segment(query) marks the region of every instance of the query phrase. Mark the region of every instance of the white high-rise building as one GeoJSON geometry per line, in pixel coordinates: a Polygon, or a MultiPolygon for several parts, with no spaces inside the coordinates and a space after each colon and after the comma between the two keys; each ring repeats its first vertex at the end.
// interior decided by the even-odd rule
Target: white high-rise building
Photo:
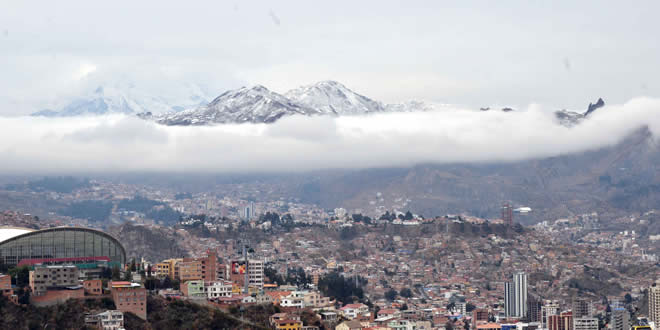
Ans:
{"type": "Polygon", "coordinates": [[[505,313],[507,317],[524,318],[527,314],[527,274],[523,272],[518,272],[513,275],[511,282],[505,282],[504,298],[505,302],[505,313]]]}
{"type": "Polygon", "coordinates": [[[513,275],[514,297],[514,316],[521,318],[527,316],[527,274],[523,272],[520,272],[513,275]]]}
{"type": "Polygon", "coordinates": [[[248,205],[243,208],[242,217],[246,220],[250,220],[256,216],[255,207],[253,202],[250,202],[248,205]]]}

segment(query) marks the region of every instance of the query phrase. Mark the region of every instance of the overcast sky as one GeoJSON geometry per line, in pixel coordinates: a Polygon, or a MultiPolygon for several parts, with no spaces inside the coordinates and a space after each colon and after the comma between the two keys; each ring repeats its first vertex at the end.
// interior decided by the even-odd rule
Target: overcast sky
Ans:
{"type": "Polygon", "coordinates": [[[660,97],[660,48],[658,39],[660,2],[656,1],[420,1],[80,1],[0,1],[0,115],[19,115],[50,107],[101,82],[123,79],[158,93],[169,93],[183,82],[201,84],[214,95],[243,85],[262,84],[278,92],[321,80],[334,79],[367,96],[386,102],[398,102],[413,98],[474,107],[497,104],[524,107],[534,102],[552,107],[584,110],[587,103],[601,97],[610,103],[622,104],[637,96],[660,97]]]}

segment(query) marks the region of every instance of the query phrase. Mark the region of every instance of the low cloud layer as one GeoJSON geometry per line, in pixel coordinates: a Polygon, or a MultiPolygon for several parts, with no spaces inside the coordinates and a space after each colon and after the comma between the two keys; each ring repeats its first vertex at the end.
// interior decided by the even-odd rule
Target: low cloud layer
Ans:
{"type": "Polygon", "coordinates": [[[580,125],[570,128],[559,125],[549,109],[533,105],[521,111],[506,113],[497,111],[481,112],[456,108],[424,113],[395,113],[356,117],[287,117],[271,125],[260,124],[222,125],[207,127],[168,127],[126,116],[114,116],[76,119],[70,118],[0,117],[0,171],[7,173],[55,173],[107,171],[119,172],[142,171],[218,172],[297,171],[332,168],[359,168],[405,166],[421,163],[485,162],[504,162],[584,151],[615,144],[636,129],[646,124],[656,137],[660,131],[660,99],[638,98],[621,105],[610,105],[597,111],[580,125]]]}

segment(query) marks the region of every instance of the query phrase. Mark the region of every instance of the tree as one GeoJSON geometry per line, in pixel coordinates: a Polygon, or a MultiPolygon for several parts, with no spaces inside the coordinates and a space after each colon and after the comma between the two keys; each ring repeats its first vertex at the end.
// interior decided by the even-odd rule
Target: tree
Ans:
{"type": "Polygon", "coordinates": [[[631,295],[628,292],[624,297],[626,305],[627,304],[631,304],[633,300],[631,295]]]}
{"type": "Polygon", "coordinates": [[[21,267],[16,267],[9,270],[9,274],[13,280],[15,285],[20,288],[22,288],[28,285],[29,285],[29,272],[30,270],[28,266],[19,266],[21,267]]]}
{"type": "Polygon", "coordinates": [[[403,288],[399,293],[399,295],[403,297],[408,298],[412,297],[412,291],[408,288],[403,288]]]}
{"type": "Polygon", "coordinates": [[[357,286],[354,278],[345,278],[336,271],[327,274],[319,279],[319,283],[318,286],[320,291],[326,296],[333,297],[339,301],[346,303],[364,299],[364,291],[360,286],[364,285],[367,283],[366,279],[358,276],[357,279],[357,286]]]}
{"type": "Polygon", "coordinates": [[[115,281],[120,279],[120,270],[118,266],[116,264],[112,269],[112,274],[111,276],[112,280],[116,280],[115,281]]]}
{"type": "Polygon", "coordinates": [[[409,211],[407,211],[405,215],[403,220],[412,220],[413,218],[413,214],[409,211]]]}
{"type": "Polygon", "coordinates": [[[19,296],[18,301],[19,304],[26,305],[30,303],[30,290],[28,290],[24,288],[19,296]]]}
{"type": "Polygon", "coordinates": [[[124,278],[125,281],[131,281],[132,279],[132,272],[133,271],[130,270],[126,271],[124,278]]]}
{"type": "Polygon", "coordinates": [[[385,298],[391,301],[395,300],[397,296],[397,292],[395,290],[391,289],[385,293],[385,298]]]}
{"type": "Polygon", "coordinates": [[[103,269],[102,267],[101,278],[104,279],[111,279],[112,277],[112,269],[108,268],[109,267],[104,267],[103,269]]]}

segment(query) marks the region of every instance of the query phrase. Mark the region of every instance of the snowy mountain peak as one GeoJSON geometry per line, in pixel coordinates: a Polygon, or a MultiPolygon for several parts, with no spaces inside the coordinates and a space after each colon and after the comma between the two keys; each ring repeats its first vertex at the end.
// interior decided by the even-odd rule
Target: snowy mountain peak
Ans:
{"type": "Polygon", "coordinates": [[[210,103],[193,110],[165,114],[158,116],[144,116],[145,119],[153,119],[160,124],[171,125],[203,125],[227,123],[271,123],[285,116],[298,114],[303,115],[332,115],[336,116],[353,115],[361,115],[385,112],[399,112],[430,111],[435,110],[435,105],[418,101],[411,101],[398,104],[386,105],[354,92],[339,82],[328,80],[290,90],[284,95],[274,92],[261,85],[240,88],[224,92],[210,103]]]}
{"type": "Polygon", "coordinates": [[[327,80],[288,91],[285,95],[292,100],[306,106],[317,110],[324,114],[345,115],[365,114],[385,111],[384,107],[381,103],[354,92],[339,82],[327,80]]]}
{"type": "Polygon", "coordinates": [[[274,92],[261,85],[257,85],[250,87],[243,87],[223,93],[207,105],[188,111],[167,114],[157,117],[156,121],[161,124],[172,125],[205,125],[219,123],[271,123],[284,116],[296,114],[309,115],[319,114],[320,112],[297,103],[280,94],[274,92]]]}

